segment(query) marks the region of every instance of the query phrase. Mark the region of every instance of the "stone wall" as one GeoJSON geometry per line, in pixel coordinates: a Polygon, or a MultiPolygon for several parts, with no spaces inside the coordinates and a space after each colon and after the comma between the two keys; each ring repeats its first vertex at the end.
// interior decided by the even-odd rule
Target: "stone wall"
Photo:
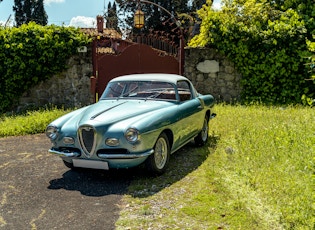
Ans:
{"type": "Polygon", "coordinates": [[[18,110],[24,110],[29,108],[40,107],[47,105],[54,105],[63,106],[66,108],[80,107],[91,104],[93,101],[93,96],[90,90],[90,78],[93,72],[92,59],[92,52],[91,47],[81,48],[77,54],[68,60],[67,65],[67,70],[50,78],[50,79],[35,86],[30,90],[24,93],[20,101],[20,105],[18,110]]]}
{"type": "Polygon", "coordinates": [[[223,101],[231,103],[240,100],[240,95],[241,91],[240,82],[241,75],[235,70],[234,64],[225,57],[213,49],[203,48],[185,48],[185,76],[189,78],[195,86],[198,91],[202,94],[211,94],[215,97],[217,101],[223,101]]]}
{"type": "MultiPolygon", "coordinates": [[[[90,79],[93,71],[91,46],[86,49],[82,49],[66,63],[69,68],[67,70],[36,86],[24,94],[20,101],[20,105],[18,110],[24,110],[31,107],[39,107],[47,105],[61,105],[66,108],[73,107],[81,107],[93,103],[93,96],[90,90],[90,79]]],[[[199,48],[187,48],[185,51],[185,76],[191,80],[201,94],[210,94],[214,95],[217,101],[233,102],[239,100],[241,91],[240,84],[240,76],[235,69],[233,63],[228,60],[222,55],[217,52],[213,49],[199,48]]]]}

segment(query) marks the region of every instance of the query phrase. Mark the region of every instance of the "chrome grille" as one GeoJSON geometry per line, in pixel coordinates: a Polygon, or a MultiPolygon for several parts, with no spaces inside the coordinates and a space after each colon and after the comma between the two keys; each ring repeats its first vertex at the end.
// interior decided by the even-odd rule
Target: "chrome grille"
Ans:
{"type": "Polygon", "coordinates": [[[91,155],[93,155],[95,148],[95,144],[96,140],[95,135],[95,131],[93,127],[89,126],[83,126],[79,128],[79,139],[82,150],[83,148],[84,153],[87,157],[91,157],[91,155]]]}

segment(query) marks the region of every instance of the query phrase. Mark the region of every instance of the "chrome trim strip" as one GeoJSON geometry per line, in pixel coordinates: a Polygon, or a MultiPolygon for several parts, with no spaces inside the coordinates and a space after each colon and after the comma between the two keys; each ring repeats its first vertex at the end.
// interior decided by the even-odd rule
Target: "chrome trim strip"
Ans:
{"type": "Polygon", "coordinates": [[[49,149],[48,152],[54,154],[65,157],[79,157],[81,154],[77,152],[62,152],[51,149],[49,149]]]}
{"type": "Polygon", "coordinates": [[[154,150],[152,149],[150,150],[149,151],[138,154],[98,154],[98,158],[99,157],[103,159],[132,159],[146,157],[154,153],[154,150]]]}

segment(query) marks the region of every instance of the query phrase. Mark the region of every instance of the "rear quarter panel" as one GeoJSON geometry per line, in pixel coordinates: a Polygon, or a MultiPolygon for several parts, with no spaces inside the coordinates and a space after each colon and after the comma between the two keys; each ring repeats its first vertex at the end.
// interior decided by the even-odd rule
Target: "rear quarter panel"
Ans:
{"type": "Polygon", "coordinates": [[[215,100],[213,96],[211,95],[205,95],[199,94],[198,97],[200,99],[204,102],[205,107],[210,108],[212,108],[214,106],[215,102],[215,100]]]}

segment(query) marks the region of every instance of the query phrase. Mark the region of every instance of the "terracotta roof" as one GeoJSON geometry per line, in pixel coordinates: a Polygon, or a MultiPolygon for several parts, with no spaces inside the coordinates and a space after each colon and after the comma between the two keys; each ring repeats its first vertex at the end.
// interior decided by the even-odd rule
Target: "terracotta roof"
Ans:
{"type": "Polygon", "coordinates": [[[109,38],[120,39],[122,38],[122,35],[120,34],[114,29],[105,28],[103,29],[103,33],[98,32],[96,28],[80,28],[81,31],[87,34],[92,37],[97,37],[97,36],[109,38]]]}

